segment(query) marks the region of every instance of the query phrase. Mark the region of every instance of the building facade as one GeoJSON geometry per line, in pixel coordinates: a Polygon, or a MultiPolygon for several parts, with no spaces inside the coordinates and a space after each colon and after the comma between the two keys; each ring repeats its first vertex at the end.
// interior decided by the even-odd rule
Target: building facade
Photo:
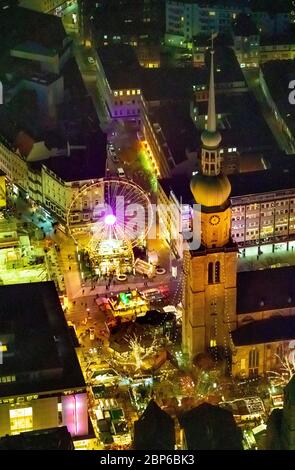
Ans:
{"type": "Polygon", "coordinates": [[[63,314],[58,296],[52,281],[38,284],[25,284],[9,286],[1,286],[0,295],[1,300],[0,327],[0,335],[3,358],[0,371],[0,436],[18,434],[22,432],[66,426],[74,439],[88,436],[88,414],[86,388],[83,376],[69,331],[68,326],[63,314]],[[31,347],[28,353],[28,337],[31,347]]]}
{"type": "Polygon", "coordinates": [[[231,5],[224,6],[216,4],[209,6],[205,4],[188,1],[166,1],[166,2],[166,30],[165,41],[167,45],[182,47],[191,47],[193,37],[199,34],[204,34],[209,36],[212,32],[225,32],[230,30],[232,22],[241,11],[243,11],[243,7],[237,5],[233,1],[231,5]]]}
{"type": "MultiPolygon", "coordinates": [[[[36,203],[41,205],[64,224],[68,221],[69,211],[72,208],[69,221],[78,223],[89,220],[91,212],[96,202],[102,198],[102,194],[97,194],[97,188],[94,188],[85,193],[84,197],[79,199],[79,204],[75,204],[74,200],[80,192],[83,187],[90,186],[99,181],[105,176],[104,171],[99,179],[93,175],[87,178],[82,176],[78,177],[70,177],[63,170],[61,177],[57,167],[55,171],[50,168],[51,164],[50,160],[42,160],[33,165],[20,155],[20,153],[9,147],[9,143],[0,143],[0,168],[5,174],[8,181],[15,185],[28,197],[36,203]]],[[[72,158],[61,156],[62,161],[63,160],[72,158]]],[[[60,157],[53,157],[58,160],[60,157]]]]}
{"type": "Polygon", "coordinates": [[[250,195],[232,197],[232,237],[239,247],[244,248],[251,246],[261,246],[262,252],[272,252],[278,249],[285,249],[294,246],[295,232],[295,188],[280,190],[250,195]]]}

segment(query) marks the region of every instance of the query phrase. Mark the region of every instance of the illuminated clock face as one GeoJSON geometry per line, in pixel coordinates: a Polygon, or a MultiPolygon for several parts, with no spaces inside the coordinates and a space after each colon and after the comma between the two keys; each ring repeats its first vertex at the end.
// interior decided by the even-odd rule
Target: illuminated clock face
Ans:
{"type": "Polygon", "coordinates": [[[209,222],[210,220],[210,224],[215,226],[219,224],[220,220],[220,217],[218,215],[214,215],[210,218],[209,222]]]}

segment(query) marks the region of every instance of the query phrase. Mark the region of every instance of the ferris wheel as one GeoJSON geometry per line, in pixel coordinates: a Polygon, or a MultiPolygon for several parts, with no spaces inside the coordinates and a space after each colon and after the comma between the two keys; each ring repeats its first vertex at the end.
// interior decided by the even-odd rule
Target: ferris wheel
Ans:
{"type": "Polygon", "coordinates": [[[81,247],[86,248],[92,253],[96,253],[103,245],[120,242],[130,245],[132,248],[142,243],[146,238],[151,228],[153,221],[153,215],[152,206],[148,195],[142,188],[132,181],[126,179],[114,177],[104,178],[99,181],[81,188],[71,202],[67,216],[67,224],[69,232],[76,244],[81,247]]]}

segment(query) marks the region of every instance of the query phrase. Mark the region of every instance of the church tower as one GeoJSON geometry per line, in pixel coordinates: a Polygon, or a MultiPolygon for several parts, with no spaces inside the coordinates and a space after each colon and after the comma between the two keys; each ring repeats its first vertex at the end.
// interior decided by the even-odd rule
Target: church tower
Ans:
{"type": "Polygon", "coordinates": [[[214,66],[214,52],[212,46],[211,57],[207,128],[202,132],[201,172],[193,176],[190,187],[196,203],[201,204],[201,245],[199,249],[185,252],[184,259],[185,286],[184,291],[183,349],[192,360],[196,354],[211,350],[216,351],[221,349],[228,353],[231,347],[229,334],[236,326],[236,283],[237,261],[237,247],[232,243],[230,234],[231,226],[231,211],[229,198],[231,190],[231,186],[227,176],[221,174],[221,165],[220,150],[221,136],[217,129],[215,101],[214,66]]]}

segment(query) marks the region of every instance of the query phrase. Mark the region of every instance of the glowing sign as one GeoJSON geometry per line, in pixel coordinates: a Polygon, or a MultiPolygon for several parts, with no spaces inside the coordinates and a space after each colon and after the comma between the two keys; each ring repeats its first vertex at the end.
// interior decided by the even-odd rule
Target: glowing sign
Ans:
{"type": "Polygon", "coordinates": [[[63,425],[67,426],[68,430],[72,436],[84,436],[88,434],[88,420],[87,403],[87,399],[86,394],[82,393],[81,394],[69,395],[62,397],[62,411],[63,425]]]}

